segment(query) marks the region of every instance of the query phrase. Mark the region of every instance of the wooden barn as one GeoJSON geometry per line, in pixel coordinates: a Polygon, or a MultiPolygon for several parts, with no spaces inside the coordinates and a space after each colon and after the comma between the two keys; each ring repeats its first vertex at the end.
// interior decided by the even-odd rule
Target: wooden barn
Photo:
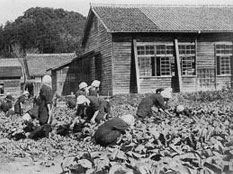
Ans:
{"type": "Polygon", "coordinates": [[[51,71],[46,71],[49,69],[56,66],[61,65],[66,62],[70,61],[75,58],[76,58],[76,54],[74,53],[63,53],[59,54],[27,54],[25,59],[26,59],[27,80],[27,84],[31,84],[28,86],[32,86],[33,89],[32,90],[35,95],[39,92],[39,90],[41,83],[42,77],[46,74],[47,74],[51,75],[51,71]]]}
{"type": "Polygon", "coordinates": [[[233,22],[233,6],[154,6],[110,5],[96,4],[91,6],[86,23],[82,43],[84,54],[74,61],[79,68],[76,74],[77,82],[85,81],[89,83],[95,79],[101,80],[101,85],[100,89],[102,95],[112,94],[133,93],[144,93],[151,92],[160,87],[171,87],[176,91],[183,91],[214,90],[223,88],[223,86],[232,86],[232,70],[233,66],[232,62],[233,22]]]}
{"type": "Polygon", "coordinates": [[[14,96],[19,96],[21,93],[23,89],[24,80],[23,69],[23,64],[21,64],[22,60],[23,59],[13,58],[0,58],[0,95],[5,95],[8,93],[9,93],[14,96]]]}

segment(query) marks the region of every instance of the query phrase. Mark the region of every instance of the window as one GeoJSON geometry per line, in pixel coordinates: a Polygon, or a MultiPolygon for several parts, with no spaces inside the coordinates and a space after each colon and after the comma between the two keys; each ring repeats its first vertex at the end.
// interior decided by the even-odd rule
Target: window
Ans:
{"type": "Polygon", "coordinates": [[[140,71],[138,72],[140,72],[140,76],[152,76],[152,71],[151,62],[151,58],[149,57],[139,57],[138,60],[139,67],[140,71]]]}
{"type": "Polygon", "coordinates": [[[170,44],[165,45],[153,45],[137,46],[138,61],[140,77],[155,76],[171,76],[172,74],[172,64],[174,64],[174,60],[173,53],[174,49],[172,44],[170,44]]]}
{"type": "Polygon", "coordinates": [[[191,75],[195,75],[196,73],[196,67],[195,50],[195,45],[193,44],[187,43],[189,44],[184,43],[186,44],[180,43],[182,44],[178,46],[179,50],[181,66],[181,71],[182,75],[187,75],[187,76],[191,75]]]}
{"type": "Polygon", "coordinates": [[[0,94],[4,94],[4,84],[0,84],[0,94]]]}
{"type": "Polygon", "coordinates": [[[230,75],[231,73],[231,66],[232,50],[232,45],[230,44],[219,44],[217,45],[216,46],[216,50],[217,66],[217,75],[230,75]]]}

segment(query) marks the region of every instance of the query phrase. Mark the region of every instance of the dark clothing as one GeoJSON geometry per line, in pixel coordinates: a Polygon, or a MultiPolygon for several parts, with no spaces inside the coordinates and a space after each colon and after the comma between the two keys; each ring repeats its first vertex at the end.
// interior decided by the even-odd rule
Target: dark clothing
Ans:
{"type": "Polygon", "coordinates": [[[90,101],[90,105],[87,107],[86,112],[87,120],[91,120],[91,119],[96,111],[99,110],[100,105],[100,101],[98,97],[92,96],[87,96],[87,97],[90,101]]]}
{"type": "Polygon", "coordinates": [[[151,110],[152,106],[155,106],[164,110],[165,108],[164,101],[163,97],[159,94],[153,94],[153,95],[143,98],[139,105],[137,109],[137,111],[136,115],[140,117],[142,117],[151,116],[152,114],[151,110]]]}
{"type": "Polygon", "coordinates": [[[128,127],[127,123],[122,120],[123,119],[117,118],[116,117],[112,119],[107,121],[98,128],[94,135],[94,138],[97,144],[100,144],[102,146],[106,146],[111,144],[115,144],[117,141],[117,139],[120,135],[125,133],[125,131],[128,127]]]}
{"type": "Polygon", "coordinates": [[[24,103],[25,102],[25,98],[22,94],[22,96],[20,96],[17,100],[14,105],[14,110],[16,114],[18,114],[22,115],[23,113],[23,111],[21,107],[21,103],[24,103]]]}
{"type": "Polygon", "coordinates": [[[98,97],[98,93],[95,87],[90,87],[89,90],[89,96],[94,96],[98,97]]]}
{"type": "Polygon", "coordinates": [[[160,88],[156,89],[156,94],[160,94],[164,89],[165,88],[160,88]]]}
{"type": "Polygon", "coordinates": [[[78,96],[82,95],[86,96],[86,92],[84,90],[81,89],[77,90],[77,92],[75,94],[76,99],[78,96]]]}
{"type": "Polygon", "coordinates": [[[51,125],[47,124],[44,124],[44,125],[33,128],[35,129],[30,133],[29,138],[36,140],[41,139],[39,138],[44,138],[44,137],[48,138],[49,134],[49,132],[53,131],[52,130],[51,125]]]}
{"type": "Polygon", "coordinates": [[[26,112],[34,119],[38,119],[38,117],[39,105],[35,104],[33,104],[33,108],[26,112]]]}
{"type": "Polygon", "coordinates": [[[0,109],[5,113],[9,111],[12,107],[12,102],[10,101],[5,101],[7,102],[3,101],[1,104],[0,109]]]}
{"type": "Polygon", "coordinates": [[[52,105],[53,95],[52,96],[52,91],[51,87],[50,87],[46,85],[42,85],[41,90],[40,88],[40,93],[39,95],[40,99],[38,114],[38,118],[41,125],[43,125],[47,123],[48,122],[49,114],[47,104],[48,104],[52,105]]]}
{"type": "Polygon", "coordinates": [[[110,104],[109,102],[104,100],[100,100],[99,112],[95,119],[95,122],[100,123],[100,121],[104,121],[105,120],[105,116],[104,118],[105,114],[107,117],[110,113],[110,104]]]}
{"type": "Polygon", "coordinates": [[[38,119],[39,111],[40,99],[39,95],[38,97],[35,97],[33,101],[33,108],[26,112],[34,119],[38,119]]]}
{"type": "Polygon", "coordinates": [[[84,118],[86,115],[86,110],[87,106],[83,104],[79,104],[77,107],[76,115],[82,117],[80,118],[84,118]]]}

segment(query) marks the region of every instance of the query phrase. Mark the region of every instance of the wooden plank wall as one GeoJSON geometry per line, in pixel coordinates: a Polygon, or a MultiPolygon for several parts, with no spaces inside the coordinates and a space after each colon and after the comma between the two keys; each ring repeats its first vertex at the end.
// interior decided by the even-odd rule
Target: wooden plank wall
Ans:
{"type": "Polygon", "coordinates": [[[91,59],[89,56],[89,63],[88,65],[90,69],[90,71],[88,75],[89,76],[87,80],[89,81],[89,84],[97,77],[96,72],[97,67],[95,67],[95,61],[99,61],[94,59],[98,58],[96,59],[101,59],[101,69],[100,68],[101,74],[100,72],[101,79],[97,79],[101,81],[100,92],[103,95],[112,94],[112,38],[111,34],[107,32],[105,28],[98,19],[94,16],[92,24],[89,35],[88,36],[84,51],[86,53],[94,50],[96,52],[100,52],[100,55],[93,57],[92,55],[91,59]],[[97,28],[93,26],[93,22],[94,23],[96,22],[98,23],[97,28]]]}
{"type": "MultiPolygon", "coordinates": [[[[227,76],[216,76],[216,82],[213,82],[211,86],[205,87],[200,86],[200,79],[202,79],[198,76],[203,69],[214,69],[216,68],[215,61],[215,44],[221,42],[232,42],[233,40],[233,35],[231,34],[201,34],[198,36],[197,53],[197,89],[195,90],[213,90],[220,89],[230,83],[231,83],[231,75],[227,76]]],[[[232,69],[233,71],[233,66],[232,69]]]]}
{"type": "MultiPolygon", "coordinates": [[[[133,58],[132,49],[132,41],[134,38],[138,42],[158,42],[162,43],[164,42],[173,44],[175,36],[170,34],[139,34],[135,35],[125,34],[114,34],[113,37],[113,88],[114,94],[130,93],[130,91],[135,87],[130,86],[133,79],[131,79],[133,73],[137,73],[132,71],[132,62],[133,58]]],[[[140,77],[140,93],[149,93],[153,91],[158,88],[172,87],[175,88],[175,83],[172,84],[173,81],[176,81],[171,77],[140,77]]],[[[183,90],[186,91],[191,89],[195,90],[196,82],[196,76],[192,77],[184,77],[182,78],[184,82],[183,85],[183,90]]],[[[187,35],[176,34],[178,41],[186,42],[191,41],[195,41],[194,35],[187,37],[187,35]]]]}
{"type": "MultiPolygon", "coordinates": [[[[113,37],[113,94],[124,93],[129,93],[132,86],[130,86],[131,77],[132,71],[131,63],[132,61],[132,41],[134,38],[138,42],[173,42],[174,38],[178,38],[178,42],[194,42],[197,38],[197,51],[196,60],[197,70],[196,75],[192,76],[182,76],[183,86],[183,91],[185,92],[201,90],[215,90],[215,83],[210,86],[206,87],[200,86],[200,81],[201,77],[199,75],[201,71],[211,71],[215,69],[214,52],[214,45],[218,42],[232,42],[233,38],[232,34],[181,34],[176,33],[172,34],[147,34],[114,34],[113,37]]],[[[149,78],[140,78],[141,93],[151,92],[154,89],[161,87],[174,87],[176,84],[173,83],[173,79],[170,77],[151,77],[149,78]]],[[[216,89],[220,89],[227,84],[231,83],[231,76],[216,76],[216,89]]]]}
{"type": "Polygon", "coordinates": [[[19,79],[12,79],[8,80],[0,80],[0,84],[4,84],[4,92],[5,94],[9,93],[15,97],[17,97],[21,94],[22,90],[21,92],[21,86],[20,84],[21,80],[19,79]]]}
{"type": "MultiPolygon", "coordinates": [[[[125,40],[121,42],[113,42],[113,51],[114,49],[113,56],[113,94],[117,94],[130,93],[130,86],[131,68],[131,63],[133,59],[132,54],[132,38],[125,38],[125,40]]],[[[132,72],[135,73],[137,72],[132,72]]]]}

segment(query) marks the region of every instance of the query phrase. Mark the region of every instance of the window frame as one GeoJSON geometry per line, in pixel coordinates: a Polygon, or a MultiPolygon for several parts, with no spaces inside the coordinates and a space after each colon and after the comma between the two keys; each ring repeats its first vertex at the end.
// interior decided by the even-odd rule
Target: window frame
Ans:
{"type": "MultiPolygon", "coordinates": [[[[173,48],[172,50],[174,53],[174,46],[172,42],[165,42],[161,43],[155,42],[157,43],[149,42],[137,42],[137,47],[136,53],[137,51],[137,55],[139,70],[139,78],[159,78],[168,77],[172,77],[173,73],[172,70],[171,57],[174,61],[174,55],[173,53],[169,54],[157,54],[157,46],[165,46],[165,53],[167,50],[166,51],[166,46],[169,47],[169,46],[173,48]],[[157,66],[156,61],[157,63],[157,58],[161,59],[163,57],[168,57],[170,62],[170,75],[162,75],[157,75],[157,66]],[[139,61],[140,63],[139,59],[142,57],[148,57],[148,59],[151,59],[150,61],[151,63],[150,67],[151,71],[151,75],[145,76],[141,76],[140,66],[139,61]],[[153,49],[154,53],[148,54],[147,53],[146,47],[150,47],[150,46],[154,47],[153,49]],[[138,48],[142,47],[140,48],[144,47],[144,51],[141,50],[143,49],[138,49],[138,48]],[[152,66],[152,62],[154,62],[153,64],[152,66]],[[145,52],[144,53],[144,54],[141,53],[145,52]],[[152,60],[153,59],[155,60],[152,61],[152,60]],[[139,53],[141,54],[138,54],[139,53]]],[[[161,63],[159,64],[160,68],[160,74],[161,74],[161,63]]]]}
{"type": "MultiPolygon", "coordinates": [[[[217,42],[219,43],[215,43],[215,53],[216,67],[215,65],[216,71],[216,76],[231,76],[232,72],[231,61],[233,61],[233,60],[231,60],[233,57],[233,46],[232,42],[217,42]],[[224,74],[226,73],[221,73],[222,70],[221,65],[221,60],[226,57],[229,58],[229,71],[231,72],[224,74]],[[231,53],[225,53],[225,48],[227,45],[230,49],[231,47],[231,53]],[[218,52],[218,46],[220,50],[220,52],[218,52]],[[224,46],[224,49],[221,48],[221,46],[224,46]],[[219,56],[219,60],[218,59],[219,56]],[[218,63],[219,62],[219,65],[218,63]]],[[[227,51],[229,51],[228,49],[227,51]]]]}
{"type": "MultiPolygon", "coordinates": [[[[196,41],[194,42],[179,42],[178,45],[179,54],[180,60],[181,72],[181,76],[184,77],[193,77],[197,76],[197,55],[196,57],[197,53],[197,45],[196,41]],[[188,57],[193,57],[194,59],[194,74],[183,74],[183,59],[186,58],[190,58],[188,57]],[[190,51],[192,50],[192,47],[189,51],[191,52],[189,54],[186,49],[187,46],[194,46],[194,52],[190,51]],[[181,53],[180,48],[182,46],[186,47],[185,48],[185,53],[181,53]]],[[[192,62],[191,63],[192,65],[192,62]]]]}

